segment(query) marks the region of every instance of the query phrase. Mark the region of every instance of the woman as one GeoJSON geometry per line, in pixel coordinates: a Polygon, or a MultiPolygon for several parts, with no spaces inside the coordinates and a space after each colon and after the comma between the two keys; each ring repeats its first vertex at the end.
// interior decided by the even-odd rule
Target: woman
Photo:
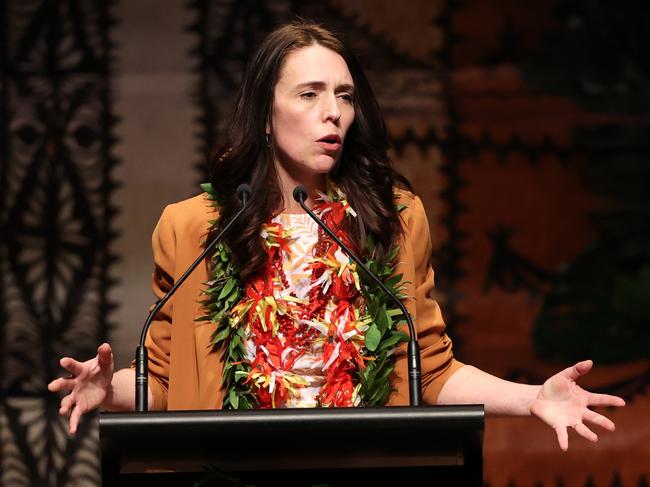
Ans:
{"type": "MultiPolygon", "coordinates": [[[[250,204],[206,267],[199,267],[157,317],[149,332],[149,402],[155,409],[407,405],[406,360],[397,323],[399,316],[380,291],[361,283],[361,277],[335,243],[321,233],[291,196],[298,184],[308,188],[308,204],[400,293],[416,324],[422,358],[424,402],[431,404],[484,403],[488,413],[537,416],[555,430],[561,449],[568,449],[568,426],[592,442],[598,439],[583,420],[612,431],[615,424],[587,406],[623,406],[622,398],[583,391],[574,381],[591,369],[591,361],[581,362],[549,378],[541,387],[504,381],[454,359],[438,306],[431,296],[434,275],[429,263],[431,244],[424,208],[405,181],[392,170],[386,154],[388,144],[383,121],[368,82],[353,55],[332,33],[316,25],[299,22],[282,27],[265,38],[246,72],[223,151],[216,154],[209,192],[166,208],[154,233],[154,290],[159,298],[199,253],[203,242],[240,208],[232,189],[247,181],[254,189],[250,204]]],[[[70,414],[70,432],[74,435],[81,415],[99,406],[113,411],[134,409],[134,370],[124,369],[114,373],[110,345],[102,344],[96,357],[84,363],[65,357],[60,362],[73,376],[52,381],[49,390],[71,392],[62,399],[60,414],[70,414]]]]}

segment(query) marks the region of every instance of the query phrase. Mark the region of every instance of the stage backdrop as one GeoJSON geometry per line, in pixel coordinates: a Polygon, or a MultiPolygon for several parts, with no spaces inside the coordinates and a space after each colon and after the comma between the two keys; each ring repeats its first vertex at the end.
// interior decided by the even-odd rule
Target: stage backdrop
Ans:
{"type": "Polygon", "coordinates": [[[537,383],[575,361],[591,356],[598,366],[583,383],[594,390],[624,395],[629,405],[623,410],[606,412],[618,425],[616,433],[603,433],[595,446],[571,435],[569,453],[560,452],[552,431],[531,418],[488,418],[485,439],[485,479],[491,487],[556,486],[648,486],[650,342],[647,297],[650,293],[649,160],[650,69],[647,60],[650,11],[642,1],[621,5],[594,1],[438,0],[379,0],[179,1],[92,2],[0,1],[1,108],[0,123],[0,256],[1,410],[0,482],[7,485],[96,485],[96,418],[89,418],[75,440],[68,439],[56,411],[57,400],[45,391],[45,383],[60,372],[55,363],[63,353],[87,358],[106,336],[114,345],[119,366],[129,363],[150,296],[147,285],[151,270],[148,237],[164,204],[198,193],[211,146],[218,141],[248,56],[267,31],[297,15],[325,23],[342,34],[361,59],[382,106],[391,139],[394,163],[413,183],[427,210],[433,241],[438,295],[459,359],[508,379],[537,383]]]}

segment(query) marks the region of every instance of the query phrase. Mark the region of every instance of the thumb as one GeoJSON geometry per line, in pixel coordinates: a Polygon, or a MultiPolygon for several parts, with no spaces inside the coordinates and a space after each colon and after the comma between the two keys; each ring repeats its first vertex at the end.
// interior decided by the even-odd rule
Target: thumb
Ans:
{"type": "Polygon", "coordinates": [[[98,365],[102,368],[108,367],[113,368],[113,355],[111,347],[108,343],[103,343],[98,347],[97,352],[98,365]]]}
{"type": "Polygon", "coordinates": [[[573,366],[566,369],[561,373],[571,380],[575,381],[581,376],[587,374],[591,370],[593,366],[593,362],[590,360],[586,360],[577,363],[573,366]]]}

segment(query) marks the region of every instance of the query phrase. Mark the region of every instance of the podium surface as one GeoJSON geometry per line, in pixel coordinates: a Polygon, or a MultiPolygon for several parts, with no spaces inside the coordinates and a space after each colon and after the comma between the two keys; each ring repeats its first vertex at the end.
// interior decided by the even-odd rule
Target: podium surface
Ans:
{"type": "Polygon", "coordinates": [[[264,472],[264,478],[282,475],[307,475],[311,472],[339,472],[341,478],[376,476],[385,480],[394,474],[403,479],[405,474],[425,475],[434,481],[437,470],[463,480],[462,485],[482,485],[482,447],[484,424],[484,410],[482,405],[452,406],[316,409],[285,409],[242,411],[185,411],[100,414],[100,438],[102,454],[102,475],[105,485],[111,485],[110,480],[148,472],[175,472],[166,475],[204,471],[206,466],[224,472],[249,473],[264,472]]]}

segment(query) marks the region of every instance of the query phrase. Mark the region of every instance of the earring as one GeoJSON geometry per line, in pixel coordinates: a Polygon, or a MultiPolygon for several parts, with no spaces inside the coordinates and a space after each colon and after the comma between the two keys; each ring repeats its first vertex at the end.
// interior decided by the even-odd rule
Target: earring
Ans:
{"type": "Polygon", "coordinates": [[[270,134],[268,133],[266,133],[265,136],[266,145],[269,146],[270,146],[270,143],[271,139],[270,138],[270,134]]]}

